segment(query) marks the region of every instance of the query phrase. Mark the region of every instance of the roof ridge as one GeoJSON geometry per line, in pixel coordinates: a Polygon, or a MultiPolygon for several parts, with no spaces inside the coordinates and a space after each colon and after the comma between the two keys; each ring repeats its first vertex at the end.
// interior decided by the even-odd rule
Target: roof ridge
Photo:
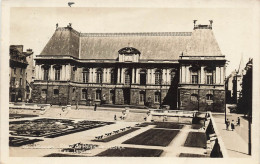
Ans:
{"type": "Polygon", "coordinates": [[[85,37],[92,36],[99,37],[103,37],[120,36],[191,36],[192,34],[192,32],[131,32],[133,33],[129,32],[131,33],[80,33],[80,37],[85,37]]]}

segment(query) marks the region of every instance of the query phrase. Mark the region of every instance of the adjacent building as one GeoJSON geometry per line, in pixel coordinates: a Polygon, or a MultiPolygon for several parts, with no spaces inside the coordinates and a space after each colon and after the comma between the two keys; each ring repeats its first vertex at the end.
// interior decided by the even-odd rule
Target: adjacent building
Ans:
{"type": "Polygon", "coordinates": [[[35,60],[36,64],[35,69],[36,76],[34,81],[32,97],[35,103],[65,104],[80,104],[84,105],[103,104],[146,106],[158,108],[163,105],[169,105],[171,109],[196,110],[204,111],[208,110],[213,111],[224,111],[225,97],[225,87],[224,83],[225,71],[225,57],[221,52],[213,33],[211,21],[211,25],[198,25],[194,24],[194,28],[192,32],[164,32],[130,33],[80,33],[75,30],[69,25],[66,27],[57,27],[53,35],[40,54],[36,56],[35,60]]]}
{"type": "Polygon", "coordinates": [[[23,45],[11,45],[10,48],[10,60],[9,78],[10,76],[9,83],[10,81],[9,87],[10,85],[9,92],[9,101],[12,102],[22,102],[28,101],[29,97],[27,87],[27,80],[26,80],[28,75],[27,71],[28,63],[27,58],[32,58],[32,55],[33,53],[31,49],[27,49],[27,51],[25,52],[23,52],[23,45]]]}

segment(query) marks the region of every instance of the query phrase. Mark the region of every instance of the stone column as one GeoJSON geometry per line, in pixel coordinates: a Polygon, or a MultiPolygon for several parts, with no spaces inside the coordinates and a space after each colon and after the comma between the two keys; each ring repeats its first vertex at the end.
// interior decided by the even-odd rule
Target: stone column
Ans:
{"type": "Polygon", "coordinates": [[[36,65],[35,68],[35,79],[38,80],[39,80],[39,65],[36,65]]]}
{"type": "Polygon", "coordinates": [[[155,69],[151,69],[151,84],[155,84],[155,69]]]}
{"type": "Polygon", "coordinates": [[[136,71],[136,84],[140,84],[140,76],[139,71],[140,73],[140,68],[137,68],[136,71]]]}
{"type": "Polygon", "coordinates": [[[40,64],[39,66],[38,69],[39,67],[38,76],[38,80],[43,80],[42,73],[43,75],[42,71],[43,73],[42,66],[40,64]]]}
{"type": "Polygon", "coordinates": [[[111,83],[111,68],[107,68],[107,83],[111,83]]]}
{"type": "Polygon", "coordinates": [[[93,83],[96,83],[96,68],[93,68],[93,74],[92,75],[93,79],[93,83]]]}
{"type": "Polygon", "coordinates": [[[167,84],[170,85],[171,83],[171,70],[169,69],[167,69],[167,84]]]}
{"type": "Polygon", "coordinates": [[[54,74],[53,65],[51,65],[51,67],[49,69],[49,80],[54,80],[54,74]]]}
{"type": "Polygon", "coordinates": [[[182,66],[181,71],[182,80],[180,81],[183,83],[185,83],[185,75],[186,77],[185,72],[185,66],[182,66]]]}
{"type": "Polygon", "coordinates": [[[220,67],[220,84],[223,84],[224,80],[224,71],[223,67],[220,67]]]}
{"type": "Polygon", "coordinates": [[[105,67],[103,70],[102,79],[105,84],[106,82],[107,69],[105,67]]]}
{"type": "Polygon", "coordinates": [[[132,85],[135,81],[135,68],[132,68],[132,85]]]}
{"type": "Polygon", "coordinates": [[[125,81],[125,69],[127,68],[122,68],[121,75],[121,83],[123,83],[124,85],[125,81]]]}
{"type": "Polygon", "coordinates": [[[205,71],[204,70],[205,66],[201,66],[201,83],[204,84],[205,84],[205,71]]]}
{"type": "Polygon", "coordinates": [[[67,65],[67,80],[70,80],[71,78],[71,65],[69,65],[71,64],[67,65]]]}
{"type": "Polygon", "coordinates": [[[62,65],[61,72],[61,76],[60,80],[65,80],[66,77],[65,66],[66,65],[62,65]]]}
{"type": "Polygon", "coordinates": [[[118,68],[117,78],[117,82],[119,85],[120,81],[120,68],[118,68]]]}
{"type": "Polygon", "coordinates": [[[163,84],[166,84],[167,82],[167,69],[163,69],[162,72],[162,76],[163,84]]]}
{"type": "Polygon", "coordinates": [[[140,68],[136,68],[136,76],[135,74],[136,78],[136,84],[137,84],[141,83],[139,81],[140,77],[139,72],[140,72],[140,68]]]}
{"type": "Polygon", "coordinates": [[[187,68],[187,73],[186,77],[187,75],[186,79],[187,83],[191,83],[191,79],[190,81],[191,78],[190,67],[189,65],[187,68]]]}
{"type": "Polygon", "coordinates": [[[220,71],[218,66],[216,67],[215,76],[215,83],[217,84],[221,83],[220,82],[219,75],[220,77],[219,73],[220,75],[219,71],[220,71]]]}

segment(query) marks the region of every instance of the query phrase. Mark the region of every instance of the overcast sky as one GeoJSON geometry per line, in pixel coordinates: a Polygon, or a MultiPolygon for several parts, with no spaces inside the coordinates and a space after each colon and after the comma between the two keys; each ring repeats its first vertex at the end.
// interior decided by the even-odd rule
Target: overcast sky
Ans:
{"type": "Polygon", "coordinates": [[[259,31],[255,31],[255,26],[259,25],[253,20],[253,11],[249,8],[195,8],[191,9],[187,8],[90,8],[80,7],[46,8],[35,8],[12,8],[10,15],[10,44],[23,44],[25,49],[32,48],[35,55],[40,54],[46,44],[53,34],[55,30],[56,23],[58,23],[60,27],[69,25],[67,24],[72,22],[72,27],[76,30],[83,33],[90,33],[95,32],[99,33],[110,32],[191,32],[193,29],[193,21],[194,19],[198,20],[197,24],[209,24],[209,20],[213,19],[213,30],[222,52],[230,62],[227,68],[227,75],[233,70],[238,68],[242,53],[244,59],[244,63],[248,62],[248,58],[257,55],[259,46],[254,45],[259,39],[259,31]]]}

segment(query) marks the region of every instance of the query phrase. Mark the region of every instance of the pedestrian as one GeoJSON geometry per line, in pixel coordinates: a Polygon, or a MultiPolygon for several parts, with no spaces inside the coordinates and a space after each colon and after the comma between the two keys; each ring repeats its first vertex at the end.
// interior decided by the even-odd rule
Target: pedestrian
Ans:
{"type": "Polygon", "coordinates": [[[233,131],[235,129],[234,120],[232,120],[231,125],[231,130],[233,131]]]}
{"type": "Polygon", "coordinates": [[[116,121],[117,120],[117,116],[115,114],[114,116],[114,120],[116,121]]]}
{"type": "Polygon", "coordinates": [[[240,117],[238,117],[237,121],[237,125],[240,126],[240,117]]]}
{"type": "Polygon", "coordinates": [[[94,111],[98,110],[97,109],[97,104],[95,103],[94,107],[94,111]]]}
{"type": "Polygon", "coordinates": [[[229,128],[229,120],[227,119],[225,123],[226,123],[226,130],[230,129],[229,128]]]}

